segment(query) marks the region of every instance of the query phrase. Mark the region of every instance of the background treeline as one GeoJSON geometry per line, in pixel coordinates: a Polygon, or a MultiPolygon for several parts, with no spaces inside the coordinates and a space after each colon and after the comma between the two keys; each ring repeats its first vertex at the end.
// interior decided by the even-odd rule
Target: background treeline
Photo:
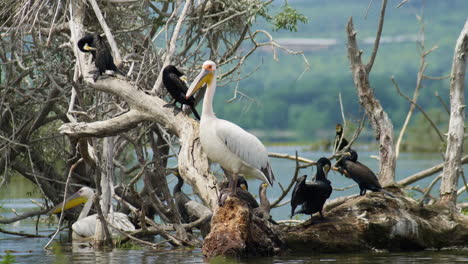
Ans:
{"type": "MultiPolygon", "coordinates": [[[[305,66],[301,56],[286,56],[284,52],[279,52],[279,61],[273,60],[273,55],[268,49],[253,56],[247,61],[247,65],[240,74],[241,77],[261,66],[254,74],[240,81],[238,89],[254,100],[238,95],[240,99],[228,104],[225,102],[233,96],[235,84],[219,88],[215,108],[218,115],[251,130],[259,130],[259,135],[270,141],[312,141],[329,137],[329,132],[334,130],[334,125],[341,120],[338,97],[341,92],[347,118],[358,120],[362,113],[358,104],[346,54],[345,26],[349,16],[353,15],[360,41],[375,35],[379,6],[375,2],[366,12],[369,1],[355,0],[330,0],[324,1],[314,0],[288,1],[297,10],[308,17],[310,23],[298,25],[298,33],[284,30],[274,32],[273,37],[277,39],[288,38],[333,38],[338,40],[338,44],[328,48],[315,51],[306,51],[305,55],[310,63],[310,69],[300,78],[305,66]]],[[[437,45],[437,49],[426,58],[428,65],[425,74],[431,76],[447,76],[450,72],[454,45],[460,30],[464,23],[468,6],[468,0],[434,1],[411,0],[399,9],[395,7],[402,1],[389,1],[383,37],[409,36],[415,37],[420,36],[421,24],[417,18],[422,16],[425,34],[425,46],[427,50],[437,45]]],[[[380,100],[392,119],[397,132],[401,127],[409,107],[408,102],[397,94],[396,90],[390,79],[393,74],[403,92],[411,97],[414,89],[419,65],[420,51],[419,45],[413,41],[396,43],[382,43],[371,76],[371,84],[380,100]]],[[[442,105],[435,96],[436,91],[448,104],[449,79],[443,80],[424,80],[418,103],[428,111],[442,130],[446,129],[448,117],[442,105]]],[[[421,132],[430,138],[432,131],[418,110],[411,123],[406,140],[414,142],[423,139],[421,132]]],[[[365,59],[370,53],[371,45],[360,43],[365,59]]],[[[261,23],[258,28],[271,29],[271,24],[261,23]]],[[[277,1],[276,6],[279,10],[285,2],[277,1]]],[[[424,147],[413,146],[412,150],[424,150],[424,147]]]]}

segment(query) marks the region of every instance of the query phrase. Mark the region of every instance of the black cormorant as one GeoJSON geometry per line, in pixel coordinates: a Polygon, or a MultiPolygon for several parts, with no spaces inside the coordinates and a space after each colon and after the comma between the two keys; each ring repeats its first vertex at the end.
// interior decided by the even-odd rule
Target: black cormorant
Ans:
{"type": "Polygon", "coordinates": [[[337,163],[338,171],[344,175],[354,180],[358,185],[360,189],[360,195],[364,195],[366,192],[366,190],[370,190],[376,192],[382,191],[390,196],[394,197],[394,195],[382,189],[377,177],[368,167],[358,161],[358,154],[354,149],[350,149],[341,160],[337,163]]]}
{"type": "Polygon", "coordinates": [[[95,82],[100,74],[101,75],[107,71],[105,70],[110,70],[125,76],[125,73],[118,69],[114,62],[114,61],[108,46],[103,38],[98,34],[87,34],[82,38],[78,41],[78,45],[79,49],[83,52],[91,52],[97,70],[93,77],[95,82]]]}
{"type": "MultiPolygon", "coordinates": [[[[237,183],[237,189],[236,196],[247,203],[252,209],[260,207],[259,206],[259,205],[255,198],[253,196],[248,190],[248,184],[246,180],[243,176],[239,176],[237,183]]],[[[230,191],[228,187],[228,184],[225,182],[221,187],[221,191],[219,199],[219,204],[223,204],[225,199],[227,199],[228,192],[230,191]]]]}
{"type": "MultiPolygon", "coordinates": [[[[195,108],[195,100],[193,96],[189,97],[189,99],[186,99],[185,95],[188,89],[184,79],[185,78],[184,74],[179,71],[174,65],[169,65],[164,68],[163,73],[163,81],[164,85],[174,100],[172,104],[175,108],[177,102],[183,106],[184,104],[189,106],[197,119],[200,120],[200,117],[198,113],[195,108]]],[[[171,105],[170,103],[165,106],[171,105]]]]}
{"type": "MultiPolygon", "coordinates": [[[[180,214],[182,223],[190,223],[196,221],[200,217],[201,213],[207,215],[209,211],[210,217],[198,226],[200,230],[203,237],[205,237],[210,232],[211,214],[211,210],[200,203],[196,208],[201,210],[198,215],[191,213],[187,208],[187,203],[198,203],[189,198],[186,194],[182,192],[182,188],[184,181],[177,170],[172,172],[178,179],[178,183],[173,187],[173,196],[176,203],[177,208],[180,214]]],[[[192,210],[194,208],[192,204],[192,210]]]]}
{"type": "Polygon", "coordinates": [[[336,135],[334,145],[334,149],[333,147],[334,152],[337,152],[341,150],[349,144],[347,140],[344,138],[343,133],[343,128],[341,124],[337,124],[336,127],[336,135]],[[341,144],[340,142],[341,139],[341,144]]]}
{"type": "Polygon", "coordinates": [[[323,206],[332,193],[332,188],[331,183],[326,177],[331,166],[330,162],[327,158],[323,157],[317,161],[317,171],[315,176],[316,180],[311,183],[306,183],[306,179],[307,175],[302,176],[298,179],[292,194],[291,203],[292,210],[291,211],[291,217],[295,214],[300,213],[307,214],[311,215],[317,212],[319,212],[322,219],[324,218],[322,212],[323,206]],[[295,212],[296,207],[302,204],[301,209],[297,212],[295,212]]]}
{"type": "Polygon", "coordinates": [[[190,217],[190,216],[185,205],[185,204],[191,200],[186,194],[182,192],[182,187],[184,183],[184,181],[177,171],[173,173],[178,179],[178,183],[174,186],[173,190],[173,194],[176,204],[177,207],[182,219],[181,218],[182,223],[189,223],[196,220],[194,217],[190,217]]]}

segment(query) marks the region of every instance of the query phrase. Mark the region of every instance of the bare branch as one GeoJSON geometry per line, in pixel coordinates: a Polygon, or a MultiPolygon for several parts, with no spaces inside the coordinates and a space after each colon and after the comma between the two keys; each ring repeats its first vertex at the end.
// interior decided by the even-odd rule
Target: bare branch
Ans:
{"type": "Polygon", "coordinates": [[[375,60],[379,46],[379,44],[383,28],[385,13],[386,6],[387,4],[387,0],[382,0],[382,4],[380,14],[378,28],[376,35],[376,38],[374,44],[372,53],[368,63],[367,64],[365,68],[366,68],[367,73],[370,73],[371,70],[375,60]]]}
{"type": "MultiPolygon", "coordinates": [[[[350,18],[348,22],[346,30],[347,34],[348,44],[347,54],[351,65],[352,75],[357,92],[360,104],[363,106],[372,126],[379,141],[380,166],[379,179],[383,186],[392,184],[395,179],[395,172],[396,160],[393,139],[393,125],[388,115],[384,110],[381,104],[375,97],[374,92],[370,85],[369,78],[369,72],[371,68],[363,65],[361,57],[362,53],[358,47],[352,18],[350,18]]],[[[386,0],[384,0],[383,7],[386,2],[386,0]]],[[[376,47],[373,51],[377,51],[376,47]]],[[[383,24],[383,17],[381,21],[383,24]]],[[[375,42],[377,45],[378,41],[375,42]]]]}
{"type": "Polygon", "coordinates": [[[445,142],[445,139],[441,133],[437,126],[432,120],[429,116],[424,110],[421,106],[414,101],[403,93],[400,89],[396,81],[392,75],[391,79],[399,95],[406,99],[407,100],[413,105],[417,107],[418,109],[424,116],[426,118],[437,133],[441,141],[441,142],[445,142]]]}
{"type": "Polygon", "coordinates": [[[114,57],[115,63],[117,66],[121,66],[122,62],[122,61],[119,50],[116,43],[111,31],[110,30],[103,16],[98,4],[97,4],[96,0],[88,0],[91,5],[98,20],[105,34],[114,57]]]}
{"type": "MultiPolygon", "coordinates": [[[[441,171],[443,171],[442,170],[444,166],[444,162],[439,164],[409,176],[398,182],[396,183],[399,185],[404,186],[408,186],[408,185],[418,181],[432,175],[441,171]]],[[[468,162],[468,155],[466,155],[462,158],[461,163],[463,164],[467,164],[468,162]]]]}
{"type": "Polygon", "coordinates": [[[121,115],[114,118],[103,121],[98,121],[90,123],[81,122],[75,123],[67,123],[62,125],[59,129],[60,133],[63,134],[75,137],[102,137],[113,136],[123,132],[125,132],[135,127],[143,121],[148,119],[148,116],[136,110],[131,110],[126,113],[121,115]]]}

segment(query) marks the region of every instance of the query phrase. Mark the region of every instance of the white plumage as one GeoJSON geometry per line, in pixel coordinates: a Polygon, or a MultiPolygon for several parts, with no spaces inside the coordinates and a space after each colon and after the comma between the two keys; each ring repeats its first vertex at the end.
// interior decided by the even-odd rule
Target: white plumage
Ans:
{"type": "Polygon", "coordinates": [[[268,152],[258,138],[231,122],[217,118],[213,112],[212,103],[216,87],[216,64],[211,61],[206,61],[203,65],[203,70],[193,82],[188,91],[186,96],[188,97],[194,94],[206,82],[207,86],[203,104],[203,110],[200,123],[200,138],[202,146],[207,155],[210,160],[219,164],[224,169],[233,174],[233,180],[236,181],[239,175],[246,177],[252,176],[261,180],[271,185],[273,184],[274,176],[268,161],[268,152]]]}
{"type": "MultiPolygon", "coordinates": [[[[72,225],[73,237],[75,240],[84,239],[93,239],[95,234],[95,229],[97,218],[97,213],[78,220],[72,225]]],[[[115,212],[108,214],[108,222],[122,231],[135,231],[135,227],[133,225],[129,220],[127,215],[119,212],[115,212]]],[[[110,227],[111,234],[112,238],[116,238],[122,235],[119,231],[114,229],[115,228],[110,227]]]]}
{"type": "MultiPolygon", "coordinates": [[[[90,240],[94,238],[97,220],[97,213],[87,217],[93,203],[94,191],[88,187],[82,187],[65,201],[65,210],[69,209],[84,203],[83,208],[76,222],[72,226],[72,236],[73,240],[90,240]]],[[[129,219],[127,215],[117,212],[112,212],[107,215],[107,221],[112,225],[122,231],[135,231],[135,228],[129,219]]],[[[122,236],[120,232],[111,227],[110,226],[111,235],[113,239],[122,236]]],[[[58,213],[62,210],[63,204],[61,203],[52,210],[52,213],[58,213]]]]}

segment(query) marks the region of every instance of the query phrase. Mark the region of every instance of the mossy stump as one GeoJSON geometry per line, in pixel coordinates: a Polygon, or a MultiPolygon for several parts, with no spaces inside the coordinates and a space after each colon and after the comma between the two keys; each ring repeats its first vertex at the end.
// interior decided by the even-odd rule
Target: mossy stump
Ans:
{"type": "Polygon", "coordinates": [[[468,217],[460,214],[452,209],[438,205],[423,205],[412,199],[397,193],[395,198],[380,192],[368,192],[365,196],[354,196],[342,204],[325,213],[325,220],[315,216],[302,224],[294,226],[281,225],[281,230],[289,249],[293,251],[322,252],[355,252],[372,251],[378,249],[394,251],[421,250],[430,248],[457,247],[468,247],[468,217]]]}
{"type": "Polygon", "coordinates": [[[261,256],[266,256],[278,254],[282,252],[284,248],[284,243],[274,226],[267,221],[255,216],[252,210],[245,201],[235,197],[228,197],[225,201],[223,205],[215,209],[211,224],[211,231],[205,239],[202,250],[203,254],[207,257],[223,256],[234,257],[261,256]]]}

